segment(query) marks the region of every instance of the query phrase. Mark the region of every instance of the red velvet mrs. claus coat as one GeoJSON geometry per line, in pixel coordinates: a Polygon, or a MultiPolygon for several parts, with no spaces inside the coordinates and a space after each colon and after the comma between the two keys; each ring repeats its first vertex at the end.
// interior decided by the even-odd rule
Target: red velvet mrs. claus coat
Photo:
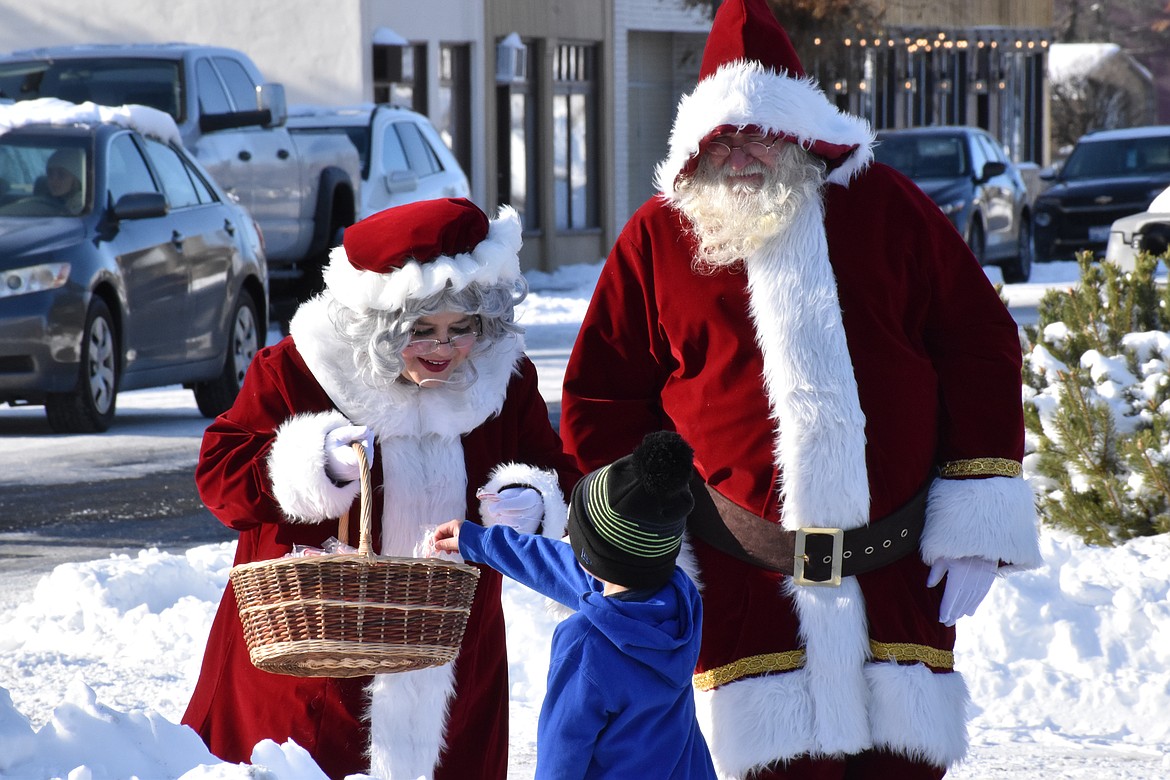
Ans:
{"type": "MultiPolygon", "coordinates": [[[[323,433],[345,418],[370,427],[377,437],[372,467],[374,546],[382,555],[414,555],[428,528],[453,518],[474,518],[475,489],[522,482],[538,488],[544,496],[544,532],[559,539],[565,528],[565,496],[579,476],[550,423],[532,363],[522,353],[522,338],[510,335],[476,349],[470,358],[479,376],[468,388],[420,387],[407,381],[376,391],[357,378],[350,351],[340,344],[325,301],[336,293],[356,306],[386,291],[379,281],[347,268],[344,254],[336,250],[327,280],[337,287],[302,305],[290,325],[291,336],[256,355],[234,407],[211,424],[205,435],[196,476],[202,499],[217,518],[240,533],[235,564],[270,559],[287,554],[294,544],[318,546],[337,533],[337,517],[352,507],[356,519],[358,483],[336,485],[324,472],[323,433]]],[[[454,663],[430,669],[352,679],[298,678],[259,671],[250,663],[230,583],[214,620],[199,679],[183,721],[197,730],[217,756],[230,761],[248,761],[254,745],[262,739],[296,740],[333,779],[365,771],[382,778],[504,778],[507,772],[508,684],[500,574],[483,567],[461,650],[454,663]]],[[[403,278],[413,290],[441,287],[449,279],[499,281],[491,262],[473,262],[473,255],[460,255],[421,269],[409,263],[403,278]]],[[[518,277],[519,222],[513,216],[497,229],[513,244],[499,263],[518,277]]],[[[358,539],[355,520],[348,537],[358,539]]]]}
{"type": "Polygon", "coordinates": [[[743,777],[753,768],[807,754],[825,757],[881,748],[938,766],[949,766],[965,754],[967,688],[953,665],[954,630],[938,622],[942,588],[926,589],[929,564],[942,557],[983,556],[1012,568],[1034,566],[1040,561],[1032,492],[1018,474],[1023,444],[1018,328],[963,241],[935,205],[902,175],[871,160],[872,132],[862,120],[840,114],[811,82],[742,58],[722,62],[709,41],[702,80],[680,103],[667,160],[658,167],[660,193],[638,210],[624,227],[603,269],[565,375],[561,429],[567,448],[587,471],[628,452],[649,430],[676,429],[694,447],[696,469],[709,484],[740,506],[786,527],[856,527],[885,516],[911,499],[939,466],[955,477],[993,476],[976,479],[940,479],[931,487],[921,548],[886,568],[845,580],[839,588],[802,587],[694,541],[704,602],[704,639],[695,681],[704,731],[721,777],[743,777]],[[699,275],[691,269],[696,247],[689,223],[672,205],[676,176],[692,169],[700,151],[715,134],[739,127],[783,133],[832,162],[823,200],[796,217],[791,229],[747,257],[743,268],[699,275]]]}

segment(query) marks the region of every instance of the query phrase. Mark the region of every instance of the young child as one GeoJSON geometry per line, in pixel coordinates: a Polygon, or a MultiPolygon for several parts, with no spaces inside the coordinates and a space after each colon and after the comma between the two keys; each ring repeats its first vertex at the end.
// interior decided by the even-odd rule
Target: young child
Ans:
{"type": "Polygon", "coordinates": [[[456,519],[438,527],[434,538],[437,551],[460,553],[467,560],[485,564],[575,611],[553,633],[546,695],[539,720],[536,778],[715,779],[715,774],[705,740],[697,725],[691,682],[701,637],[701,602],[694,584],[675,564],[693,498],[689,490],[693,451],[677,433],[659,432],[648,435],[632,454],[585,476],[572,491],[568,518],[570,544],[497,525],[486,528],[456,519]]]}

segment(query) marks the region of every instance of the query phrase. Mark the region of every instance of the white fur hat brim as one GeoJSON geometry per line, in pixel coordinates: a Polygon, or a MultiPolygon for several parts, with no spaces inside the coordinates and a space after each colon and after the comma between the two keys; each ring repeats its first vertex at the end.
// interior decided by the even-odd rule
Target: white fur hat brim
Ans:
{"type": "Polygon", "coordinates": [[[355,311],[402,309],[407,300],[426,298],[446,288],[458,291],[474,283],[493,285],[514,283],[522,278],[518,254],[522,244],[520,218],[511,206],[501,206],[497,219],[491,220],[487,236],[469,252],[451,256],[441,255],[422,263],[411,259],[390,274],[357,269],[349,260],[344,246],[335,247],[330,254],[330,261],[323,273],[326,288],[338,302],[355,311]]]}

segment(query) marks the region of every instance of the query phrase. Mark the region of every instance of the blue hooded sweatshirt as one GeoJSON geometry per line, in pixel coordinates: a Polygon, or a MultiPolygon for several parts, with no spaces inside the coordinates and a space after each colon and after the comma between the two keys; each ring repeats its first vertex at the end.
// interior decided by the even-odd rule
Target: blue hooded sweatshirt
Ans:
{"type": "Polygon", "coordinates": [[[603,597],[603,584],[580,568],[569,544],[498,525],[488,528],[464,522],[458,539],[463,558],[483,564],[576,611],[558,625],[553,634],[546,696],[539,716],[536,780],[600,779],[625,780],[714,780],[716,776],[705,740],[697,725],[691,681],[701,638],[701,600],[693,583],[678,567],[667,584],[643,602],[603,597]]]}

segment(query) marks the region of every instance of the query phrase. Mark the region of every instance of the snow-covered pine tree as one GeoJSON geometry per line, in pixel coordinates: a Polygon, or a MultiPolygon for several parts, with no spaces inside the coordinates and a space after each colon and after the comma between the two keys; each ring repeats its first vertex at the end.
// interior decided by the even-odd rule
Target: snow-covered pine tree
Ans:
{"type": "Polygon", "coordinates": [[[1092,545],[1113,545],[1133,537],[1170,532],[1170,301],[1170,292],[1155,279],[1159,259],[1147,253],[1138,256],[1135,270],[1126,273],[1112,263],[1094,263],[1086,252],[1079,257],[1080,285],[1069,290],[1048,292],[1040,302],[1038,324],[1025,328],[1023,385],[1027,434],[1025,470],[1038,492],[1038,504],[1043,523],[1072,530],[1092,545]]]}

